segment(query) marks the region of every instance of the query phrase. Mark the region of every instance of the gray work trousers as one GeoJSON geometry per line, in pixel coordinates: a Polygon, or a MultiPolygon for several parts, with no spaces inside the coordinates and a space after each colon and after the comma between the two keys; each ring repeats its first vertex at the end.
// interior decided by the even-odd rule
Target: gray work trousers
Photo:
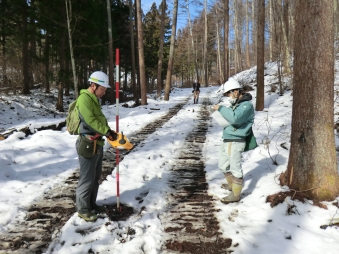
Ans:
{"type": "MultiPolygon", "coordinates": [[[[99,186],[99,182],[101,175],[102,170],[103,148],[102,146],[97,146],[97,153],[92,157],[83,157],[79,155],[80,170],[80,174],[78,183],[76,191],[76,208],[78,212],[87,212],[94,209],[98,192],[99,186]]],[[[78,139],[76,143],[76,149],[78,146],[78,139]]]]}
{"type": "Polygon", "coordinates": [[[219,154],[219,159],[218,166],[219,168],[224,174],[230,172],[233,176],[237,178],[242,178],[243,176],[242,165],[242,152],[244,152],[245,144],[245,142],[223,142],[220,149],[219,154]]]}

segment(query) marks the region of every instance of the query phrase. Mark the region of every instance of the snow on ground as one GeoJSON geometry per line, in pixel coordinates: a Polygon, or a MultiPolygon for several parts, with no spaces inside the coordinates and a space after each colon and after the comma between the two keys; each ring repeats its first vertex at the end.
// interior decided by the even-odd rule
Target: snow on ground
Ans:
{"type": "MultiPolygon", "coordinates": [[[[253,129],[259,145],[256,149],[243,154],[244,186],[241,202],[225,205],[218,201],[215,207],[220,210],[214,215],[218,218],[223,236],[233,239],[232,250],[237,254],[262,254],[339,253],[339,227],[319,228],[339,219],[339,210],[334,204],[339,201],[325,202],[327,210],[308,204],[289,200],[273,208],[266,201],[266,196],[288,189],[278,184],[278,175],[286,170],[289,153],[281,144],[288,148],[291,128],[292,98],[291,91],[286,91],[282,97],[275,93],[265,92],[265,110],[256,114],[253,129]],[[291,215],[287,214],[288,203],[296,206],[295,213],[291,215]]],[[[170,175],[170,169],[186,136],[192,129],[199,113],[200,104],[193,105],[191,99],[179,113],[146,139],[144,146],[135,148],[120,164],[120,202],[133,207],[137,212],[126,221],[110,222],[108,218],[100,218],[94,223],[87,223],[74,214],[57,234],[46,253],[87,253],[90,249],[95,253],[160,253],[164,231],[158,216],[167,209],[166,197],[170,192],[167,182],[170,175]],[[140,204],[136,197],[142,197],[144,201],[140,204]],[[129,234],[132,228],[136,234],[129,234]]],[[[76,136],[70,136],[64,129],[60,131],[43,130],[27,137],[22,133],[15,133],[0,143],[0,232],[5,232],[10,229],[15,217],[25,219],[25,213],[31,202],[40,199],[44,192],[50,191],[71,175],[78,166],[77,154],[74,147],[76,136]]],[[[37,90],[30,96],[10,96],[0,95],[0,130],[16,128],[30,124],[32,129],[64,120],[66,114],[53,114],[54,103],[51,96],[37,90]]],[[[148,99],[148,105],[134,108],[126,108],[119,106],[120,130],[128,136],[167,112],[173,106],[192,95],[191,88],[175,88],[170,95],[170,101],[148,99]]],[[[218,199],[229,193],[219,187],[225,181],[222,173],[217,167],[219,150],[221,143],[221,128],[211,119],[204,149],[207,181],[209,185],[209,194],[218,199]]],[[[98,204],[111,204],[116,202],[116,175],[114,171],[99,187],[98,204]]],[[[205,87],[201,89],[200,102],[206,97],[216,104],[220,98],[219,87],[205,87]]],[[[268,63],[266,73],[265,83],[267,92],[272,82],[276,82],[276,66],[272,63],[268,63]]],[[[108,119],[110,126],[115,130],[116,105],[103,106],[103,110],[108,119]]],[[[234,76],[243,84],[252,82],[255,78],[255,69],[253,68],[234,76]]],[[[255,90],[250,92],[255,98],[255,90]]],[[[72,100],[65,97],[65,102],[72,100]]]]}

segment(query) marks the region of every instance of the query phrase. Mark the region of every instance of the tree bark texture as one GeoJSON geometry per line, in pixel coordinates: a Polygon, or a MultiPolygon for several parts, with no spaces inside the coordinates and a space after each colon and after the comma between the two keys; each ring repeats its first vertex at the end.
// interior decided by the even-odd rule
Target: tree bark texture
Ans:
{"type": "Polygon", "coordinates": [[[222,80],[223,80],[222,78],[223,74],[222,76],[221,54],[220,40],[219,29],[219,24],[218,11],[217,13],[218,9],[219,8],[215,8],[216,20],[216,30],[217,38],[216,36],[217,48],[217,62],[218,84],[220,85],[222,80]]]}
{"type": "Polygon", "coordinates": [[[261,112],[264,108],[264,57],[265,41],[264,37],[265,17],[265,0],[257,0],[258,6],[257,32],[257,89],[256,106],[256,110],[261,112]]]}
{"type": "Polygon", "coordinates": [[[253,63],[256,63],[256,59],[257,55],[255,54],[257,47],[257,32],[256,30],[257,26],[257,22],[256,15],[258,15],[256,5],[257,7],[257,1],[259,0],[252,0],[252,39],[253,57],[253,63]]]}
{"type": "Polygon", "coordinates": [[[282,16],[282,29],[283,33],[284,51],[285,51],[283,55],[284,56],[283,60],[285,69],[285,72],[289,74],[291,73],[290,63],[291,61],[289,37],[289,22],[288,13],[289,15],[288,7],[289,9],[288,1],[284,0],[284,5],[282,7],[283,18],[282,16]]]}
{"type": "Polygon", "coordinates": [[[58,86],[58,96],[56,105],[56,109],[61,112],[64,112],[63,103],[63,90],[65,82],[65,62],[66,54],[65,56],[66,44],[66,36],[67,38],[66,32],[66,30],[60,40],[59,53],[60,68],[58,72],[58,77],[57,82],[58,86]]]}
{"type": "Polygon", "coordinates": [[[77,79],[76,69],[74,55],[73,51],[72,36],[71,22],[72,18],[72,8],[71,1],[67,0],[65,0],[66,9],[67,21],[67,27],[69,38],[68,37],[69,41],[70,52],[72,67],[73,74],[74,90],[75,98],[78,98],[79,94],[78,84],[77,79]]]}
{"type": "Polygon", "coordinates": [[[243,70],[242,65],[241,43],[242,37],[241,29],[239,23],[239,6],[237,2],[238,1],[234,1],[234,22],[235,42],[234,61],[234,74],[241,72],[243,70]]]}
{"type": "MultiPolygon", "coordinates": [[[[115,88],[114,87],[114,74],[113,76],[114,70],[114,62],[113,43],[112,27],[111,12],[111,5],[110,0],[106,0],[107,15],[108,29],[108,35],[109,41],[108,45],[109,57],[109,71],[108,76],[109,80],[109,84],[111,88],[108,92],[109,93],[108,96],[105,96],[111,104],[114,100],[114,98],[116,94],[114,92],[115,88]]],[[[116,81],[120,81],[120,77],[116,77],[116,81]]]]}
{"type": "Polygon", "coordinates": [[[50,57],[50,38],[49,29],[46,29],[45,38],[44,58],[44,67],[45,85],[45,92],[48,93],[50,92],[50,82],[49,75],[50,71],[49,67],[50,67],[49,63],[50,57]]]}
{"type": "Polygon", "coordinates": [[[295,46],[294,69],[292,122],[291,147],[287,171],[280,177],[282,185],[288,185],[292,190],[303,191],[312,198],[320,200],[334,200],[339,194],[339,182],[333,125],[334,97],[334,36],[333,13],[333,1],[299,0],[296,4],[296,21],[295,46]]]}
{"type": "Polygon", "coordinates": [[[229,0],[224,0],[224,81],[223,83],[227,81],[229,77],[229,36],[229,0]]]}
{"type": "Polygon", "coordinates": [[[22,93],[24,94],[28,94],[30,93],[29,86],[29,79],[28,60],[29,62],[28,53],[28,44],[27,25],[27,5],[26,1],[21,1],[22,9],[21,18],[22,16],[22,38],[23,36],[22,45],[22,58],[23,82],[23,88],[22,93]]]}
{"type": "Polygon", "coordinates": [[[194,60],[195,73],[197,81],[199,82],[200,80],[198,69],[197,51],[196,48],[194,41],[192,29],[192,26],[190,18],[189,3],[189,2],[190,1],[186,0],[187,5],[186,5],[188,17],[188,23],[190,34],[191,41],[192,45],[192,48],[194,60]]]}
{"type": "Polygon", "coordinates": [[[248,8],[249,10],[248,5],[248,0],[246,0],[246,14],[245,12],[246,20],[246,51],[245,49],[246,53],[246,67],[248,70],[251,66],[250,61],[250,51],[249,44],[250,46],[249,41],[249,19],[248,8]]]}
{"type": "Polygon", "coordinates": [[[161,19],[160,32],[159,45],[158,60],[157,79],[157,94],[156,96],[157,98],[161,96],[162,86],[162,75],[163,55],[164,34],[165,21],[166,13],[166,0],[162,0],[161,7],[161,19]]]}
{"type": "Polygon", "coordinates": [[[275,32],[274,26],[275,26],[274,22],[273,9],[273,1],[269,1],[269,23],[268,21],[269,27],[269,33],[270,31],[269,39],[269,43],[270,61],[273,61],[274,57],[273,59],[274,52],[273,54],[274,48],[274,41],[275,35],[274,30],[275,32]]]}
{"type": "Polygon", "coordinates": [[[142,16],[141,7],[141,0],[136,0],[137,16],[138,37],[138,42],[139,70],[140,81],[141,95],[141,105],[147,105],[147,98],[146,93],[147,95],[146,78],[145,63],[144,59],[144,55],[143,34],[142,19],[141,14],[142,16]]]}
{"type": "Polygon", "coordinates": [[[170,49],[168,65],[167,73],[166,78],[166,84],[165,89],[164,100],[167,101],[169,100],[169,96],[171,84],[171,80],[174,57],[174,53],[176,34],[177,17],[178,7],[178,0],[174,0],[173,15],[172,29],[171,36],[170,45],[170,49]]]}
{"type": "Polygon", "coordinates": [[[208,85],[208,61],[207,57],[208,37],[208,26],[207,11],[208,13],[207,6],[207,0],[204,0],[204,9],[205,7],[204,16],[204,52],[204,81],[206,88],[208,85]]]}
{"type": "Polygon", "coordinates": [[[135,79],[136,74],[135,73],[135,68],[136,70],[135,63],[135,52],[134,33],[134,21],[133,14],[132,9],[133,11],[133,5],[132,0],[130,0],[128,1],[129,5],[129,14],[130,20],[129,25],[131,41],[131,79],[133,90],[134,100],[136,105],[139,105],[139,100],[138,91],[135,79]]]}
{"type": "MultiPolygon", "coordinates": [[[[2,17],[1,20],[2,26],[1,33],[1,37],[2,55],[2,71],[3,83],[0,83],[0,86],[7,87],[8,83],[7,74],[7,53],[6,40],[7,40],[6,36],[5,29],[2,29],[7,26],[7,21],[5,17],[2,17]]],[[[6,0],[0,2],[0,8],[5,9],[5,6],[7,2],[6,0]]]]}
{"type": "Polygon", "coordinates": [[[333,0],[334,2],[334,20],[337,22],[334,22],[334,24],[335,28],[334,26],[335,38],[337,41],[338,37],[338,22],[339,18],[338,11],[338,5],[339,1],[337,0],[333,0]]]}

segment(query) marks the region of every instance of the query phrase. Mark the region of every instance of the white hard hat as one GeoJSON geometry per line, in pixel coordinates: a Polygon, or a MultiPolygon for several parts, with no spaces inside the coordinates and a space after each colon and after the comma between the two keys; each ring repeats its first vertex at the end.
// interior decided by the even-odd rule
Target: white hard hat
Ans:
{"type": "Polygon", "coordinates": [[[242,89],[242,88],[238,81],[232,78],[229,78],[229,80],[223,84],[223,93],[226,93],[232,90],[237,89],[242,89]]]}
{"type": "Polygon", "coordinates": [[[108,83],[108,77],[104,72],[100,71],[96,71],[91,74],[89,79],[87,80],[90,82],[92,82],[104,87],[109,88],[111,88],[108,83]]]}

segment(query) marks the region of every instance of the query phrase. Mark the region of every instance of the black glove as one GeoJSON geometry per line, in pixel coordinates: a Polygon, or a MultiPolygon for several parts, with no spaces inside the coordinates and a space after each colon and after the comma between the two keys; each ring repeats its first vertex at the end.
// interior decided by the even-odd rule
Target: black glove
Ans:
{"type": "Polygon", "coordinates": [[[109,137],[108,138],[113,141],[114,139],[115,141],[118,137],[118,136],[116,132],[112,130],[110,130],[109,133],[109,137]]]}

